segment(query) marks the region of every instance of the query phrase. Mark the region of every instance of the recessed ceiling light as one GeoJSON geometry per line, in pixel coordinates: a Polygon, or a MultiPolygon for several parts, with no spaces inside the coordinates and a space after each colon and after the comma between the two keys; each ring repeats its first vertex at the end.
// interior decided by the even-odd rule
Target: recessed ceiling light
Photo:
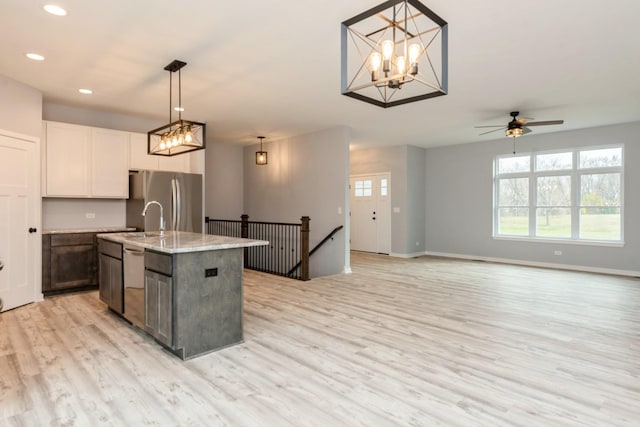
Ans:
{"type": "Polygon", "coordinates": [[[34,60],[35,61],[42,61],[46,58],[45,57],[39,54],[33,53],[27,53],[26,56],[30,59],[34,60]]]}
{"type": "Polygon", "coordinates": [[[93,93],[92,90],[88,89],[79,89],[79,92],[83,94],[91,94],[93,93]]]}
{"type": "Polygon", "coordinates": [[[179,112],[183,112],[185,111],[183,107],[174,107],[174,110],[179,112]]]}
{"type": "Polygon", "coordinates": [[[43,5],[44,10],[51,14],[58,16],[66,16],[67,14],[66,9],[65,11],[62,7],[52,4],[48,4],[44,6],[43,5]]]}

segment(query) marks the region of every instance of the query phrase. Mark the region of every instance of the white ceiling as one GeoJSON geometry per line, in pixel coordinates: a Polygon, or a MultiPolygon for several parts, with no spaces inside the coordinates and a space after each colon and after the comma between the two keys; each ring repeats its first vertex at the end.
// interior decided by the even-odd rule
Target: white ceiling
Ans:
{"type": "Polygon", "coordinates": [[[44,101],[117,112],[168,121],[168,72],[162,68],[176,58],[189,63],[182,71],[182,95],[186,119],[206,121],[209,142],[255,143],[259,133],[273,140],[341,125],[352,127],[354,146],[411,144],[424,147],[484,141],[497,138],[496,133],[480,137],[475,125],[507,123],[512,109],[539,120],[565,119],[565,125],[533,128],[536,134],[640,120],[640,3],[636,0],[597,1],[591,0],[540,0],[533,2],[506,0],[426,0],[422,1],[449,23],[449,95],[385,109],[340,95],[340,22],[382,2],[378,0],[328,0],[313,2],[306,0],[251,0],[222,2],[207,0],[53,0],[68,11],[67,17],[55,17],[41,10],[46,1],[4,0],[0,1],[0,73],[43,91],[44,101]],[[47,58],[40,63],[25,59],[25,52],[39,52],[47,58]],[[80,87],[92,88],[95,94],[88,96],[77,93],[80,87]]]}

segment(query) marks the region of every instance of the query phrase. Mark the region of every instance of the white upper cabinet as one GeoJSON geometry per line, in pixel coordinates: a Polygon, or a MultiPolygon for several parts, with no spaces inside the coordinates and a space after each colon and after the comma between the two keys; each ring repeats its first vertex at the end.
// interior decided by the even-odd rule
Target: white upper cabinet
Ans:
{"type": "Polygon", "coordinates": [[[204,174],[204,150],[171,157],[147,155],[147,135],[143,133],[135,133],[48,121],[43,121],[42,154],[42,197],[95,198],[114,198],[121,199],[128,198],[128,170],[155,170],[204,174]]]}
{"type": "Polygon", "coordinates": [[[183,155],[171,156],[157,156],[159,164],[159,170],[165,171],[180,172],[188,172],[189,161],[189,154],[181,154],[183,155]]]}
{"type": "Polygon", "coordinates": [[[42,154],[43,159],[42,188],[43,196],[58,197],[87,197],[89,193],[89,169],[90,163],[86,160],[90,159],[90,128],[83,126],[52,122],[45,122],[42,154]]]}
{"type": "Polygon", "coordinates": [[[126,132],[103,129],[91,128],[91,143],[92,149],[91,162],[91,188],[90,197],[128,198],[129,133],[126,132]]]}
{"type": "Polygon", "coordinates": [[[44,122],[43,152],[43,196],[52,197],[128,198],[129,133],[118,131],[54,122],[44,122]]]}
{"type": "Polygon", "coordinates": [[[129,168],[133,170],[159,170],[158,160],[158,156],[151,155],[147,154],[147,135],[142,133],[130,133],[130,164],[129,168]]]}

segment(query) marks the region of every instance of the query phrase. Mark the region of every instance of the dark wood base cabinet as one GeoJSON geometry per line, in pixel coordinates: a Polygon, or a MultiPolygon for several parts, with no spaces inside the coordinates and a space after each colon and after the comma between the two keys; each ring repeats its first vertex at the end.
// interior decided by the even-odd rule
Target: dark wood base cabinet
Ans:
{"type": "Polygon", "coordinates": [[[122,244],[112,242],[99,239],[98,242],[99,264],[99,293],[100,299],[108,305],[110,309],[120,314],[124,313],[123,275],[122,244]]]}
{"type": "Polygon", "coordinates": [[[242,313],[243,309],[242,289],[243,248],[186,253],[166,254],[145,250],[145,331],[182,359],[187,359],[239,343],[243,341],[242,313]]]}
{"type": "Polygon", "coordinates": [[[71,233],[69,234],[59,234],[43,235],[42,284],[43,293],[47,296],[65,292],[93,289],[98,288],[97,272],[96,233],[71,233]]]}

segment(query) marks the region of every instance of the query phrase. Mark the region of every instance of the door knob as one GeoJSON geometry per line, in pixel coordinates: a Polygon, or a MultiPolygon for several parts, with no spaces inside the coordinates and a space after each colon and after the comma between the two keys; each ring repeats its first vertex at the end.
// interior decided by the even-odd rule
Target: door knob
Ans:
{"type": "Polygon", "coordinates": [[[29,233],[33,233],[37,232],[37,228],[31,227],[28,229],[29,233]]]}
{"type": "Polygon", "coordinates": [[[3,270],[4,266],[4,264],[1,260],[0,262],[0,271],[3,270]]]}
{"type": "Polygon", "coordinates": [[[373,217],[372,220],[376,220],[376,217],[373,217]]]}

